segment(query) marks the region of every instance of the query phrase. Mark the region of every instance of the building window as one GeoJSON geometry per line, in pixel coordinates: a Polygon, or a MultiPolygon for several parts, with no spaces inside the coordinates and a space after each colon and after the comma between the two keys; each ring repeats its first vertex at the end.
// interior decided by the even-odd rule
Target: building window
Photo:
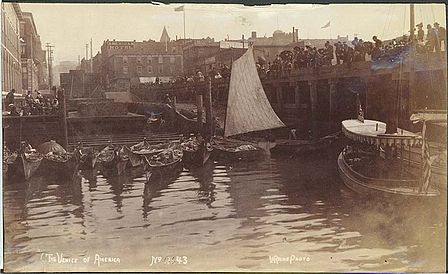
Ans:
{"type": "Polygon", "coordinates": [[[175,58],[176,57],[172,56],[170,58],[170,63],[175,63],[175,58]]]}
{"type": "Polygon", "coordinates": [[[142,66],[137,66],[137,72],[138,74],[142,74],[142,66]]]}
{"type": "Polygon", "coordinates": [[[148,56],[147,61],[148,64],[152,64],[152,57],[150,56],[148,56]]]}
{"type": "Polygon", "coordinates": [[[148,66],[148,73],[152,74],[151,73],[153,72],[152,67],[153,66],[148,66]]]}
{"type": "Polygon", "coordinates": [[[124,66],[123,69],[123,74],[128,74],[128,66],[124,66]]]}
{"type": "Polygon", "coordinates": [[[137,57],[136,59],[138,64],[142,63],[141,62],[141,57],[137,57]]]}
{"type": "Polygon", "coordinates": [[[161,64],[163,63],[163,56],[159,56],[158,59],[158,63],[161,64]]]}
{"type": "Polygon", "coordinates": [[[128,58],[127,57],[123,57],[123,63],[126,64],[128,63],[128,58]]]}
{"type": "Polygon", "coordinates": [[[160,66],[159,69],[159,74],[162,74],[163,72],[163,66],[160,66]]]}
{"type": "Polygon", "coordinates": [[[22,73],[27,73],[27,67],[22,67],[22,73]]]}

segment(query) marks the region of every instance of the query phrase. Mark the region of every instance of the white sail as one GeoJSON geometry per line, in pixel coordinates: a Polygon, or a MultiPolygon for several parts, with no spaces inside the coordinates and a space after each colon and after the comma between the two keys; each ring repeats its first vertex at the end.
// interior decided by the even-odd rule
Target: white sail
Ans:
{"type": "Polygon", "coordinates": [[[262,86],[256,67],[252,47],[248,47],[250,48],[238,59],[232,65],[226,116],[224,137],[226,137],[249,132],[258,131],[282,127],[285,127],[285,125],[276,114],[272,108],[262,86]]]}

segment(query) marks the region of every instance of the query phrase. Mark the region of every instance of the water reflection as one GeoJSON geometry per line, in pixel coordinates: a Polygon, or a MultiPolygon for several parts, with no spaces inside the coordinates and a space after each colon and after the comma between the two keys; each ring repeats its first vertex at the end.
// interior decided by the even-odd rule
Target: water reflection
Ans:
{"type": "Polygon", "coordinates": [[[263,161],[227,163],[210,161],[204,168],[180,169],[175,172],[153,177],[147,182],[142,169],[134,169],[119,177],[105,178],[96,171],[86,172],[71,180],[61,181],[34,178],[28,183],[6,182],[4,194],[5,222],[5,259],[7,271],[105,271],[109,270],[128,271],[193,271],[197,270],[256,271],[347,271],[439,271],[444,267],[445,219],[444,211],[445,201],[419,202],[408,200],[364,200],[341,185],[335,164],[337,153],[328,152],[294,159],[282,157],[268,158],[263,161]],[[72,256],[86,256],[95,252],[122,258],[120,265],[108,265],[98,268],[90,264],[71,266],[41,263],[40,252],[63,252],[72,256]],[[184,255],[188,257],[189,264],[171,266],[161,265],[149,267],[148,260],[152,256],[184,255]],[[271,264],[269,258],[274,255],[287,257],[291,255],[309,257],[310,262],[290,264],[271,264]]]}

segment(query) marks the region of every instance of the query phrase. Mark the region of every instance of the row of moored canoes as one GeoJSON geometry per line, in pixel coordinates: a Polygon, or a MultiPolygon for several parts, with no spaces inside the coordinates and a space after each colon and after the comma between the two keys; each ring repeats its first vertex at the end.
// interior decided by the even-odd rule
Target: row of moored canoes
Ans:
{"type": "Polygon", "coordinates": [[[42,144],[35,149],[23,141],[20,150],[12,152],[4,146],[3,169],[3,174],[9,177],[13,177],[23,180],[27,180],[34,176],[56,176],[64,178],[71,178],[80,170],[98,169],[105,177],[118,176],[124,173],[127,169],[143,167],[145,171],[158,174],[167,170],[174,169],[182,164],[187,167],[203,166],[211,156],[213,152],[216,156],[227,159],[255,159],[262,155],[262,150],[254,145],[242,142],[233,142],[222,139],[215,139],[211,142],[206,142],[200,137],[192,137],[182,142],[178,141],[172,141],[164,143],[153,144],[145,140],[129,147],[125,145],[118,145],[110,143],[101,149],[84,148],[80,145],[71,152],[67,151],[53,140],[42,144]]]}

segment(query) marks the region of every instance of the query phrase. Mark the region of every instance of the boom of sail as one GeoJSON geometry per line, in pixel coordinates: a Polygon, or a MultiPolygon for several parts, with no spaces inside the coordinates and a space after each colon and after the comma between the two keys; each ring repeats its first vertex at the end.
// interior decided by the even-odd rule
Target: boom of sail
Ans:
{"type": "Polygon", "coordinates": [[[266,95],[261,83],[256,67],[252,47],[248,47],[250,48],[238,59],[232,65],[225,125],[225,129],[224,136],[226,137],[250,132],[285,127],[285,125],[275,113],[266,95]]]}

